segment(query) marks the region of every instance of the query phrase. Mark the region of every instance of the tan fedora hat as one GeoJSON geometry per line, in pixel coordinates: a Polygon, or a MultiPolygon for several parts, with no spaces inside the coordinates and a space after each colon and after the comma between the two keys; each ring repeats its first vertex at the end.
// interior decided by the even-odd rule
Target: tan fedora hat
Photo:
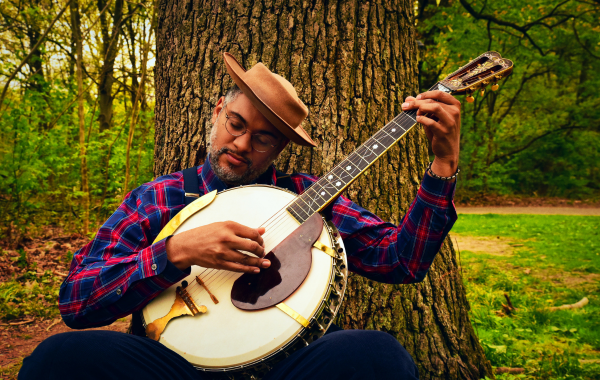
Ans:
{"type": "Polygon", "coordinates": [[[308,116],[308,108],[299,98],[292,84],[281,76],[273,73],[262,63],[257,63],[247,72],[230,53],[224,52],[224,59],[228,72],[238,86],[260,112],[279,130],[288,138],[299,145],[315,147],[315,143],[301,126],[302,121],[308,116]]]}

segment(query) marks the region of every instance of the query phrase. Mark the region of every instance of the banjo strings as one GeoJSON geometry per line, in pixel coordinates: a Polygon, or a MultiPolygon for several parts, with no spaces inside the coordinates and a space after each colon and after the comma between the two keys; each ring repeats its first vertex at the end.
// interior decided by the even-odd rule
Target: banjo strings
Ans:
{"type": "MultiPolygon", "coordinates": [[[[262,235],[266,253],[271,249],[267,250],[267,246],[274,247],[286,238],[290,234],[281,232],[296,224],[295,220],[288,219],[284,219],[288,207],[294,202],[300,198],[300,195],[304,194],[311,190],[320,180],[320,179],[315,182],[302,193],[294,198],[259,226],[266,229],[265,233],[262,235]]],[[[203,280],[207,288],[213,289],[212,291],[217,290],[226,283],[234,276],[240,277],[243,273],[214,268],[212,269],[207,268],[198,275],[199,276],[206,273],[207,278],[203,280]],[[218,281],[219,285],[211,286],[218,281]]],[[[188,286],[188,292],[194,301],[205,290],[203,286],[199,285],[194,278],[194,284],[188,286]]],[[[415,120],[405,113],[401,113],[398,117],[398,122],[405,121],[408,119],[415,120]]],[[[383,127],[371,137],[376,140],[379,135],[388,134],[383,127]]],[[[328,171],[331,173],[342,166],[343,160],[328,171]]],[[[317,212],[312,212],[311,216],[317,212]]]]}

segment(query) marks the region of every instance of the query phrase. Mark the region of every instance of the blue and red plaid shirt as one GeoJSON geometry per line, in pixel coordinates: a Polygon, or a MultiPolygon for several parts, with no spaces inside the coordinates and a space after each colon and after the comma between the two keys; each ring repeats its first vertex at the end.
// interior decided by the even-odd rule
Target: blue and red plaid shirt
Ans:
{"type": "MultiPolygon", "coordinates": [[[[165,245],[166,239],[151,244],[162,229],[184,206],[184,189],[182,172],[176,172],[142,185],[130,193],[116,211],[99,230],[96,237],[74,255],[69,274],[61,286],[59,297],[59,309],[66,324],[73,328],[85,328],[105,325],[139,310],[160,293],[190,274],[189,270],[180,270],[168,261],[165,245]]],[[[389,283],[408,283],[422,281],[447,235],[457,218],[453,202],[455,184],[439,180],[425,175],[416,197],[399,226],[385,222],[375,215],[342,196],[325,210],[325,216],[335,224],[344,240],[350,270],[373,280],[389,283]]],[[[200,195],[216,190],[223,191],[228,187],[216,176],[207,159],[205,164],[198,168],[200,195]]],[[[296,193],[300,194],[319,178],[295,172],[291,178],[296,193]]],[[[276,169],[272,167],[257,179],[257,183],[277,185],[276,169]]]]}

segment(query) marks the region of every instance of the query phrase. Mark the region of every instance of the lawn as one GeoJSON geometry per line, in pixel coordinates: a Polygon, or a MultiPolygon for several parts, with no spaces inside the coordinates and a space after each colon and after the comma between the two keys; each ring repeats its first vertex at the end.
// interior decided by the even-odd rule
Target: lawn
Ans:
{"type": "Polygon", "coordinates": [[[524,368],[525,374],[497,374],[498,379],[526,378],[533,379],[600,379],[600,248],[599,235],[600,217],[588,216],[528,215],[472,215],[462,214],[451,233],[452,239],[458,244],[468,299],[471,304],[471,319],[487,356],[495,367],[524,368]],[[582,308],[550,312],[549,307],[576,303],[585,297],[589,298],[589,304],[582,308]],[[505,293],[509,298],[515,310],[509,309],[505,293]]]}

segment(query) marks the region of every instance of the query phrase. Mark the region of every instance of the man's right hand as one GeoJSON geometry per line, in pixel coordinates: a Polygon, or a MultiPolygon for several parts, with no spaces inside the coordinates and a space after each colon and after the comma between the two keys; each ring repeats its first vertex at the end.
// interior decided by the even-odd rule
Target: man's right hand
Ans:
{"type": "Polygon", "coordinates": [[[261,268],[266,268],[270,266],[270,261],[262,258],[265,254],[264,242],[261,236],[266,231],[263,227],[254,229],[232,221],[214,223],[189,230],[173,236],[167,240],[166,246],[168,260],[178,268],[182,270],[194,265],[198,265],[203,267],[220,269],[238,272],[259,273],[261,268]],[[258,257],[253,257],[240,252],[240,250],[250,252],[258,257]]]}

